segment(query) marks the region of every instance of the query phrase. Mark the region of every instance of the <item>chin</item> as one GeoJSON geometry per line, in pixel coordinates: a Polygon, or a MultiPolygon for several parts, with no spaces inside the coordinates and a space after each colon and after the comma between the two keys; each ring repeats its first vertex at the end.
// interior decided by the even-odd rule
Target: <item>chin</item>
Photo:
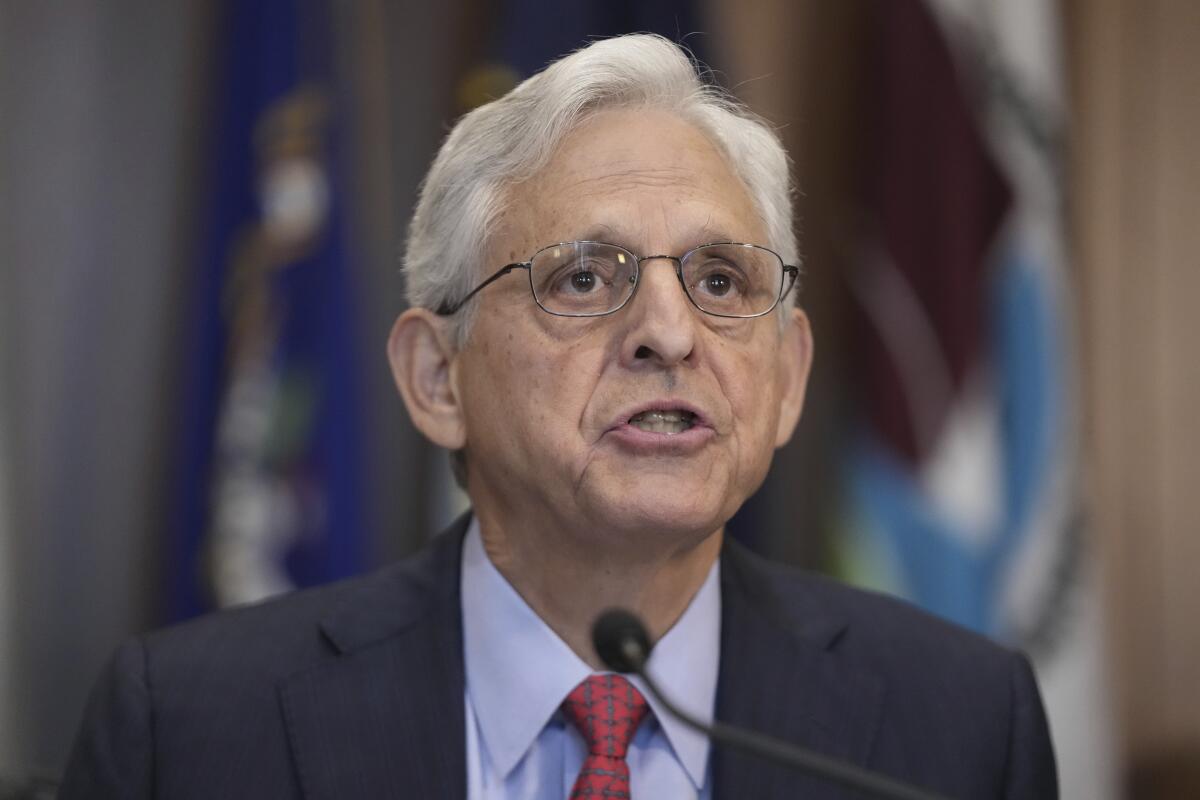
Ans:
{"type": "Polygon", "coordinates": [[[693,503],[673,502],[672,496],[659,493],[639,493],[640,497],[626,495],[605,499],[596,510],[597,525],[615,531],[625,531],[642,543],[651,537],[665,541],[680,542],[689,539],[699,542],[723,526],[728,517],[721,508],[704,506],[693,503]]]}
{"type": "Polygon", "coordinates": [[[739,485],[733,479],[735,472],[726,464],[709,460],[691,459],[684,463],[672,459],[657,463],[596,463],[579,485],[576,500],[595,528],[606,530],[636,543],[660,541],[677,545],[701,541],[723,527],[744,499],[739,485]]]}

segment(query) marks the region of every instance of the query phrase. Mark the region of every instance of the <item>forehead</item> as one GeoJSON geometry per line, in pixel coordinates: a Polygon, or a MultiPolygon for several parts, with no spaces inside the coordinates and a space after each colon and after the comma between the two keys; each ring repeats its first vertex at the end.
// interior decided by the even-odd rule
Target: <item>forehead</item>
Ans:
{"type": "Polygon", "coordinates": [[[666,111],[642,109],[601,111],[566,137],[547,165],[532,178],[512,188],[503,237],[517,250],[569,239],[600,238],[640,249],[667,248],[673,250],[720,239],[763,242],[763,224],[749,194],[718,147],[694,125],[666,111]]]}

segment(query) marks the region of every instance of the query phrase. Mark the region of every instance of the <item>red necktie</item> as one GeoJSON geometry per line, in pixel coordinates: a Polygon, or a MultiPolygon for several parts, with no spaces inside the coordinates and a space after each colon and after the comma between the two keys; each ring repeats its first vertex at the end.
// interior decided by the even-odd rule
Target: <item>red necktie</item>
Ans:
{"type": "Polygon", "coordinates": [[[614,673],[589,676],[573,690],[562,704],[563,713],[581,733],[588,747],[588,753],[569,798],[630,798],[630,781],[626,755],[627,749],[648,709],[647,701],[627,679],[614,673]]]}

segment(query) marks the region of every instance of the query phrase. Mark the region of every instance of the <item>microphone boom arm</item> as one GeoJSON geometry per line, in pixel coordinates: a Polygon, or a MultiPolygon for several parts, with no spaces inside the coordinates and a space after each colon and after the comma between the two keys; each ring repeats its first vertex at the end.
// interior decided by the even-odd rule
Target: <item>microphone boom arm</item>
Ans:
{"type": "Polygon", "coordinates": [[[600,616],[593,629],[593,642],[598,655],[611,668],[620,672],[631,672],[640,677],[650,692],[668,712],[689,727],[706,735],[713,741],[741,752],[804,771],[809,774],[892,800],[946,800],[941,796],[834,758],[817,753],[766,735],[716,721],[706,723],[680,708],[666,696],[647,672],[646,667],[651,647],[647,633],[640,620],[628,611],[613,609],[600,616]]]}
{"type": "Polygon", "coordinates": [[[878,796],[898,800],[946,800],[940,796],[899,781],[866,771],[837,759],[800,748],[767,735],[725,724],[715,720],[709,725],[681,709],[667,698],[647,673],[643,663],[636,672],[656,699],[673,715],[689,727],[707,735],[713,740],[738,751],[774,761],[836,782],[849,787],[870,792],[878,796]]]}

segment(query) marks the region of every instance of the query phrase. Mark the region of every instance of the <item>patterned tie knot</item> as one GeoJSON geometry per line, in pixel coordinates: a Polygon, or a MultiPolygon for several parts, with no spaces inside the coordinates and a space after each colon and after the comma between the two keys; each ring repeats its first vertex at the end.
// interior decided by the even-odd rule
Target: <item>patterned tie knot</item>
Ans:
{"type": "Polygon", "coordinates": [[[562,708],[565,715],[581,733],[587,744],[589,755],[614,759],[624,759],[629,745],[648,710],[647,702],[640,692],[623,676],[612,674],[591,675],[578,685],[563,702],[562,708]]]}

